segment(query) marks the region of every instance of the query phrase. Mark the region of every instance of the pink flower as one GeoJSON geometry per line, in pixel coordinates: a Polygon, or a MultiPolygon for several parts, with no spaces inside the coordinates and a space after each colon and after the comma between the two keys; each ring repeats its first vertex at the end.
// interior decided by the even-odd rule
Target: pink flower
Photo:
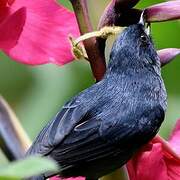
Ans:
{"type": "Polygon", "coordinates": [[[180,17],[180,10],[179,12],[180,6],[180,1],[178,0],[175,0],[171,1],[165,2],[158,4],[156,4],[147,8],[146,10],[147,14],[146,13],[147,17],[147,21],[154,22],[166,21],[175,19],[179,19],[180,17]]]}
{"type": "Polygon", "coordinates": [[[157,52],[160,58],[161,64],[161,66],[163,66],[169,63],[169,61],[170,63],[172,59],[176,57],[176,56],[180,54],[180,48],[168,48],[160,50],[157,52]]]}
{"type": "Polygon", "coordinates": [[[75,37],[79,35],[79,32],[74,13],[70,11],[59,5],[56,1],[52,0],[0,0],[0,49],[13,59],[19,62],[27,64],[38,65],[36,64],[54,63],[60,65],[67,63],[73,60],[73,56],[71,53],[71,49],[68,37],[69,35],[76,36],[75,37]]]}
{"type": "Polygon", "coordinates": [[[70,178],[64,179],[61,178],[56,176],[57,177],[53,177],[49,179],[52,180],[85,180],[85,178],[83,177],[70,178]]]}
{"type": "Polygon", "coordinates": [[[145,145],[132,159],[128,162],[127,167],[130,179],[131,180],[153,180],[157,179],[166,180],[179,180],[180,178],[180,119],[177,123],[175,128],[168,142],[167,142],[158,136],[152,140],[149,144],[145,145]]]}
{"type": "Polygon", "coordinates": [[[10,9],[6,6],[5,1],[1,1],[0,4],[0,49],[7,49],[11,48],[16,45],[19,37],[23,29],[24,23],[25,25],[26,13],[26,9],[23,7],[19,9],[14,13],[10,13],[10,9]],[[9,32],[10,31],[12,32],[9,32]]]}

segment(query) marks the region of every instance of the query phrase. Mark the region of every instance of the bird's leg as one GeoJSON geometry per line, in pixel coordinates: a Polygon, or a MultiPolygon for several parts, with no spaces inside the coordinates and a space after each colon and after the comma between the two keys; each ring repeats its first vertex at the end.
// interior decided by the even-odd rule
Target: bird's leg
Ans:
{"type": "Polygon", "coordinates": [[[107,39],[109,36],[117,34],[123,29],[122,27],[114,26],[112,27],[104,27],[98,31],[95,31],[87,33],[74,40],[71,36],[70,38],[71,44],[72,45],[72,49],[74,56],[78,59],[82,58],[82,57],[86,59],[88,59],[87,55],[85,51],[85,49],[82,44],[81,46],[80,43],[81,42],[88,39],[95,37],[99,37],[105,39],[107,39]]]}

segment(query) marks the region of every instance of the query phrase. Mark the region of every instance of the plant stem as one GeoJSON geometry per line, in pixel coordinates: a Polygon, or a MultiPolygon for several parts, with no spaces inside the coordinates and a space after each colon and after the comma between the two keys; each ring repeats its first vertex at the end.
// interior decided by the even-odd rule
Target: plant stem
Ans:
{"type": "MultiPolygon", "coordinates": [[[[106,70],[106,66],[105,57],[103,53],[102,54],[100,50],[100,46],[95,37],[94,37],[84,41],[84,44],[88,57],[91,67],[93,75],[96,80],[96,81],[100,81],[104,75],[104,74],[106,70]]],[[[90,21],[88,13],[87,4],[86,0],[70,0],[71,3],[73,7],[77,20],[81,34],[84,34],[92,31],[93,29],[91,24],[90,21]]]]}
{"type": "Polygon", "coordinates": [[[120,27],[112,26],[114,27],[105,27],[99,30],[100,31],[95,31],[87,33],[81,36],[75,40],[74,39],[74,44],[76,45],[80,43],[82,41],[84,41],[90,38],[96,37],[100,37],[101,38],[106,39],[111,35],[115,35],[119,33],[121,33],[119,32],[123,29],[120,27]]]}
{"type": "Polygon", "coordinates": [[[0,96],[0,145],[3,151],[7,157],[10,161],[16,160],[23,157],[25,153],[29,147],[31,143],[31,142],[21,125],[14,113],[9,106],[5,100],[0,96]]]}

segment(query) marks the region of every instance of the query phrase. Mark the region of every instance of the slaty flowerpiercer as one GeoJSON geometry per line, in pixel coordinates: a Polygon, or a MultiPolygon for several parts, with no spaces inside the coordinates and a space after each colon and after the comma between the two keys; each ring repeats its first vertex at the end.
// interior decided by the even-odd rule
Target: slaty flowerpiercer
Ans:
{"type": "MultiPolygon", "coordinates": [[[[96,179],[105,175],[124,165],[137,151],[141,147],[153,138],[158,131],[164,119],[167,104],[166,99],[166,92],[163,81],[161,76],[160,61],[150,36],[141,17],[140,23],[129,26],[119,35],[114,43],[110,54],[110,58],[107,70],[102,80],[80,93],[74,97],[62,107],[58,113],[42,130],[30,148],[27,154],[28,156],[37,154],[49,157],[56,161],[60,167],[59,175],[63,177],[69,177],[84,176],[88,179],[96,179]]],[[[30,179],[39,180],[44,179],[51,175],[47,173],[30,179]]]]}

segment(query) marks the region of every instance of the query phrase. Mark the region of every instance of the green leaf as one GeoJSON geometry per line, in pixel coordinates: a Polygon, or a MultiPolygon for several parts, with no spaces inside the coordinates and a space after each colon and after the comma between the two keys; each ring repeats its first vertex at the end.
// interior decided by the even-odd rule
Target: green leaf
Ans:
{"type": "Polygon", "coordinates": [[[11,163],[4,167],[4,166],[0,168],[0,180],[18,180],[23,178],[27,178],[32,176],[44,173],[48,171],[54,172],[58,171],[58,166],[51,160],[43,157],[35,156],[33,157],[29,157],[25,159],[21,160],[11,163]]]}

